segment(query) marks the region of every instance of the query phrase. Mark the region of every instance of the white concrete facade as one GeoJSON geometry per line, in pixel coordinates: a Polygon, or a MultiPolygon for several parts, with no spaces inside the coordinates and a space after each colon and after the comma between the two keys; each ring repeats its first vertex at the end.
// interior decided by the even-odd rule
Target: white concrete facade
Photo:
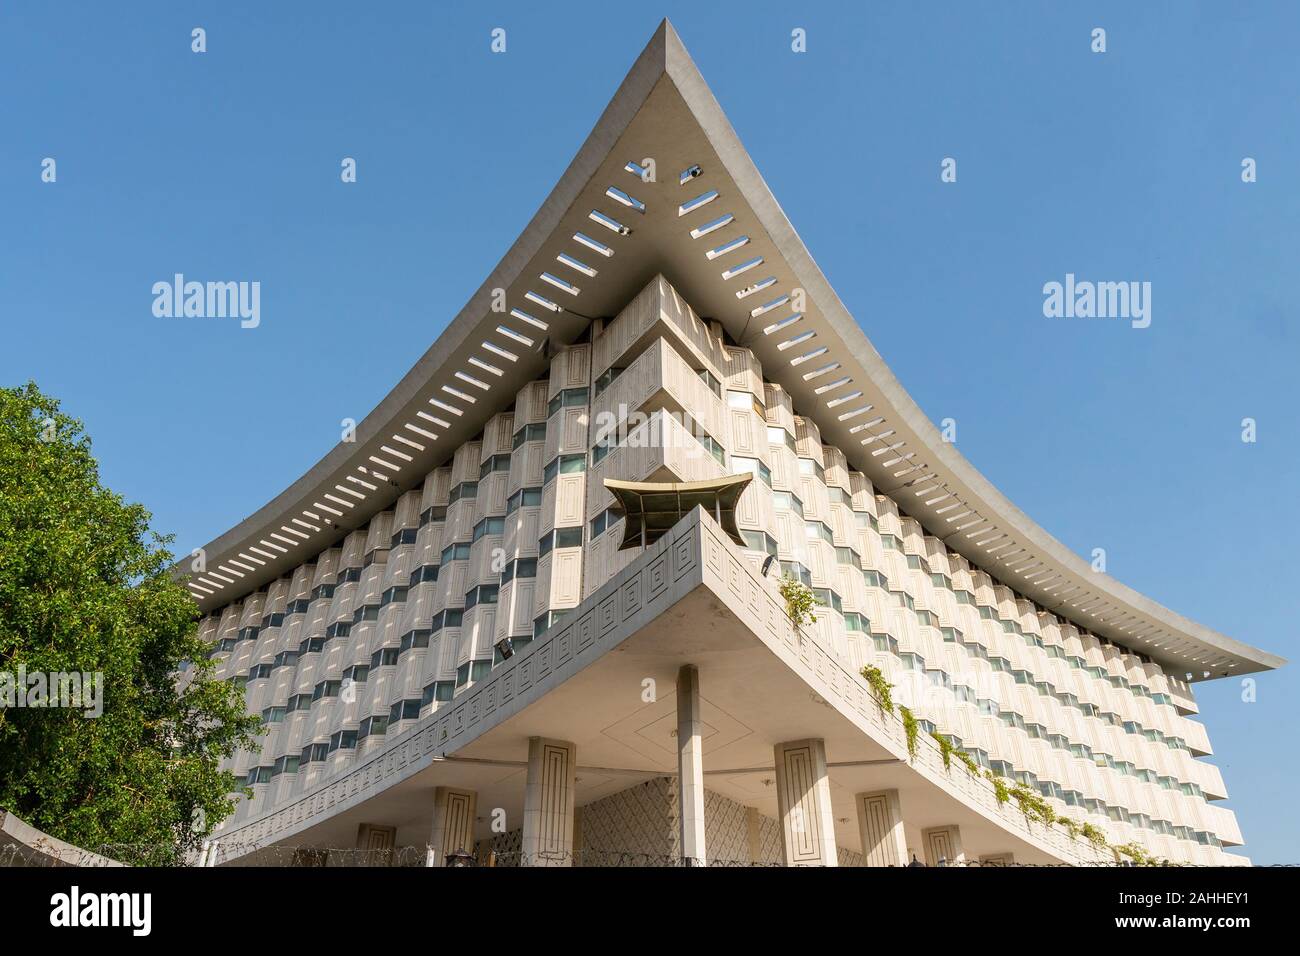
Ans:
{"type": "MultiPolygon", "coordinates": [[[[794,308],[774,275],[800,257],[760,208],[766,238],[739,229],[710,195],[725,186],[762,207],[725,138],[700,121],[700,163],[660,163],[658,183],[636,171],[643,118],[696,110],[702,81],[667,27],[638,62],[601,124],[622,123],[622,138],[602,137],[592,161],[600,206],[578,192],[536,244],[550,256],[541,286],[507,296],[515,325],[489,318],[512,334],[464,365],[448,351],[428,381],[452,369],[456,385],[438,384],[397,432],[362,442],[365,466],[342,454],[298,517],[238,527],[210,548],[242,571],[194,579],[221,676],[242,680],[249,708],[268,720],[261,753],[238,753],[229,767],[253,789],[218,835],[228,861],[274,844],[341,846],[366,825],[364,840],[426,845],[433,866],[467,841],[535,865],[566,865],[590,854],[651,853],[614,845],[594,806],[636,798],[663,855],[710,861],[773,862],[761,835],[775,831],[785,865],[901,865],[911,859],[1088,863],[1105,857],[1059,830],[1030,825],[961,765],[944,766],[933,730],[988,770],[1040,792],[1059,814],[1102,828],[1113,844],[1137,842],[1158,856],[1201,863],[1236,862],[1220,848],[1242,842],[1218,770],[1198,758],[1211,752],[1183,667],[1199,659],[1240,672],[1274,665],[1277,659],[1206,631],[1110,583],[1064,584],[1046,604],[1042,573],[1018,590],[1008,566],[948,522],[937,488],[909,473],[915,452],[901,439],[907,405],[864,393],[898,386],[887,372],[825,360],[838,323],[794,308]],[[619,550],[623,528],[603,479],[698,481],[752,472],[736,516],[748,547],[739,549],[698,511],[648,549],[619,550]],[[901,722],[875,704],[859,671],[879,666],[923,726],[918,754],[910,758],[901,722]],[[637,247],[672,228],[689,292],[641,266],[637,247]],[[774,588],[781,572],[805,582],[819,599],[817,624],[794,629],[774,588]],[[654,220],[637,193],[671,203],[669,218],[654,220]],[[577,319],[553,297],[573,297],[597,319],[577,319]],[[727,299],[701,284],[699,261],[709,264],[727,299]],[[1101,629],[1097,600],[1122,609],[1101,629]],[[704,319],[692,306],[698,293],[718,319],[704,319]],[[629,239],[602,220],[635,225],[629,239]],[[739,301],[743,323],[725,317],[739,301]],[[589,279],[599,300],[584,303],[589,279]]],[[[1072,581],[1073,567],[1031,529],[1016,532],[1039,566],[1072,581]]],[[[973,502],[978,481],[944,461],[952,501],[973,502]]],[[[478,320],[456,319],[458,336],[479,336],[478,320]]]]}

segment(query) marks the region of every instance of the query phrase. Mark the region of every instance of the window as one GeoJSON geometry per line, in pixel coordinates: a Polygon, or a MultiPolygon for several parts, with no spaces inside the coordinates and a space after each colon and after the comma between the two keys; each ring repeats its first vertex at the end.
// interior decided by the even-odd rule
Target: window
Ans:
{"type": "Polygon", "coordinates": [[[778,543],[771,535],[761,531],[745,530],[741,529],[741,534],[750,550],[775,556],[778,550],[778,543]]]}
{"type": "Polygon", "coordinates": [[[390,541],[390,548],[396,548],[400,546],[413,544],[417,541],[418,529],[414,528],[401,529],[393,535],[390,541]]]}
{"type": "Polygon", "coordinates": [[[778,508],[783,508],[792,512],[798,515],[800,519],[803,519],[804,513],[802,501],[796,496],[789,492],[781,491],[774,491],[772,496],[774,504],[778,508]]]}
{"type": "Polygon", "coordinates": [[[567,611],[562,610],[556,610],[544,613],[534,620],[534,631],[533,638],[535,639],[541,636],[564,617],[567,611]]]}
{"type": "Polygon", "coordinates": [[[767,429],[769,445],[783,445],[787,447],[792,451],[796,451],[796,443],[793,435],[782,427],[769,425],[767,429]]]}
{"type": "Polygon", "coordinates": [[[812,459],[806,458],[799,458],[798,462],[800,473],[806,476],[815,476],[824,483],[825,479],[824,470],[823,466],[819,463],[812,459]]]}
{"type": "Polygon", "coordinates": [[[473,530],[473,541],[477,541],[486,536],[491,535],[500,535],[504,533],[504,518],[485,518],[476,524],[473,530]]]}
{"type": "Polygon", "coordinates": [[[762,404],[752,393],[745,391],[728,390],[726,396],[728,406],[733,409],[744,410],[751,410],[761,418],[765,418],[766,410],[762,404]]]}
{"type": "Polygon", "coordinates": [[[623,518],[623,514],[613,508],[607,508],[590,521],[590,536],[593,540],[623,518]]]}
{"type": "Polygon", "coordinates": [[[722,390],[720,381],[707,369],[700,369],[695,372],[717,397],[721,397],[722,390]]]}
{"type": "Polygon", "coordinates": [[[482,480],[492,473],[498,471],[508,471],[510,467],[510,455],[506,454],[499,454],[488,457],[481,465],[479,478],[482,480]]]}
{"type": "Polygon", "coordinates": [[[588,400],[588,388],[565,389],[551,398],[548,404],[548,418],[559,411],[561,407],[577,407],[586,405],[588,400]]]}
{"type": "Polygon", "coordinates": [[[506,515],[508,516],[521,507],[527,507],[540,506],[542,497],[542,488],[524,488],[516,492],[507,499],[506,515]]]}
{"type": "Polygon", "coordinates": [[[408,582],[408,587],[413,587],[421,583],[436,583],[438,579],[439,565],[434,564],[432,565],[423,565],[412,570],[408,582]]]}
{"type": "Polygon", "coordinates": [[[469,560],[471,549],[471,543],[458,543],[449,546],[442,551],[440,558],[440,565],[444,566],[455,560],[469,560]]]}
{"type": "Polygon", "coordinates": [[[732,456],[731,463],[731,474],[738,474],[749,473],[764,483],[768,488],[772,488],[772,477],[770,468],[758,459],[746,457],[732,456]]]}
{"type": "Polygon", "coordinates": [[[566,454],[558,456],[545,466],[543,479],[545,484],[550,482],[559,474],[570,474],[581,473],[586,470],[586,454],[566,454]]]}
{"type": "Polygon", "coordinates": [[[538,558],[543,557],[555,548],[581,547],[583,531],[582,527],[570,527],[568,528],[558,528],[542,537],[539,541],[538,550],[538,558]]]}
{"type": "Polygon", "coordinates": [[[622,367],[611,367],[597,377],[594,387],[594,395],[598,396],[626,369],[622,367]]]}
{"type": "Polygon", "coordinates": [[[501,573],[501,585],[505,584],[516,578],[536,578],[537,558],[520,558],[507,563],[501,573]]]}
{"type": "Polygon", "coordinates": [[[710,453],[719,464],[725,467],[725,452],[721,444],[711,436],[701,430],[697,430],[696,438],[710,453]]]}
{"type": "Polygon", "coordinates": [[[474,499],[477,495],[477,482],[470,482],[466,481],[459,484],[451,489],[449,500],[449,506],[454,504],[461,499],[474,499]]]}
{"type": "Polygon", "coordinates": [[[811,588],[812,584],[812,576],[810,570],[798,562],[782,562],[781,565],[783,576],[789,576],[801,582],[806,586],[811,588]]]}
{"type": "Polygon", "coordinates": [[[525,442],[544,441],[546,436],[546,423],[528,424],[514,433],[512,445],[512,449],[519,449],[525,442]]]}

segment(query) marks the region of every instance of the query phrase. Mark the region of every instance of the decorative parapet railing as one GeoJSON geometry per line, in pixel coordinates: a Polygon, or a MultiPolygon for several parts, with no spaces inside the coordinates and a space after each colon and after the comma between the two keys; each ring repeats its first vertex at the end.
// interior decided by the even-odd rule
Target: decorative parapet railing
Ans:
{"type": "Polygon", "coordinates": [[[1063,829],[1029,821],[1014,803],[999,803],[991,783],[973,775],[958,760],[946,769],[939,746],[928,734],[918,734],[915,757],[909,760],[906,734],[901,720],[880,706],[867,683],[814,632],[795,627],[775,591],[775,583],[761,576],[709,518],[700,511],[701,541],[705,580],[724,600],[731,601],[737,617],[747,622],[772,650],[865,732],[926,779],[1012,833],[1064,861],[1081,865],[1113,860],[1111,852],[1098,849],[1081,837],[1072,839],[1063,829]]]}

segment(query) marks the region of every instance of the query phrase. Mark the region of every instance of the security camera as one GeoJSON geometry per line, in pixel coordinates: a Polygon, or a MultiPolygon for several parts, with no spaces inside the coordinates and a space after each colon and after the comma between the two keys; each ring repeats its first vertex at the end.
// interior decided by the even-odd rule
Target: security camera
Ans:
{"type": "Polygon", "coordinates": [[[631,236],[631,229],[626,226],[620,226],[618,230],[618,234],[622,236],[631,236]]]}
{"type": "Polygon", "coordinates": [[[684,172],[684,177],[688,179],[692,179],[696,178],[702,174],[702,168],[698,165],[693,165],[684,172]]]}

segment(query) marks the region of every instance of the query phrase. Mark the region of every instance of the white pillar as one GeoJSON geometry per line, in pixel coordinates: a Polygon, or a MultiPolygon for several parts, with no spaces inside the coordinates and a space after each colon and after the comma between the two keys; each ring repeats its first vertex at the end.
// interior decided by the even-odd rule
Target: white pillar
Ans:
{"type": "Polygon", "coordinates": [[[941,860],[947,865],[961,865],[966,862],[958,825],[949,825],[924,829],[922,833],[922,842],[926,857],[926,865],[937,866],[941,860]]]}
{"type": "Polygon", "coordinates": [[[573,743],[532,736],[529,740],[529,749],[522,835],[522,866],[568,866],[572,864],[575,796],[576,747],[573,743]]]}
{"type": "Polygon", "coordinates": [[[677,730],[678,760],[679,831],[682,860],[688,865],[706,866],[706,855],[702,750],[702,722],[700,717],[699,676],[697,666],[685,665],[680,668],[676,684],[678,725],[677,730]]]}
{"type": "Polygon", "coordinates": [[[774,749],[778,802],[785,866],[837,866],[838,862],[824,743],[822,739],[805,739],[778,744],[774,749]]]}
{"type": "Polygon", "coordinates": [[[360,866],[391,866],[393,862],[395,844],[396,828],[391,826],[363,823],[358,828],[356,843],[360,866]]]}
{"type": "Polygon", "coordinates": [[[447,855],[462,851],[474,853],[474,828],[476,813],[476,791],[438,787],[434,789],[433,817],[426,858],[426,867],[445,867],[447,855]]]}
{"type": "Polygon", "coordinates": [[[906,865],[910,862],[907,851],[899,794],[897,790],[883,791],[857,794],[855,799],[863,848],[864,865],[893,867],[906,865]]]}

